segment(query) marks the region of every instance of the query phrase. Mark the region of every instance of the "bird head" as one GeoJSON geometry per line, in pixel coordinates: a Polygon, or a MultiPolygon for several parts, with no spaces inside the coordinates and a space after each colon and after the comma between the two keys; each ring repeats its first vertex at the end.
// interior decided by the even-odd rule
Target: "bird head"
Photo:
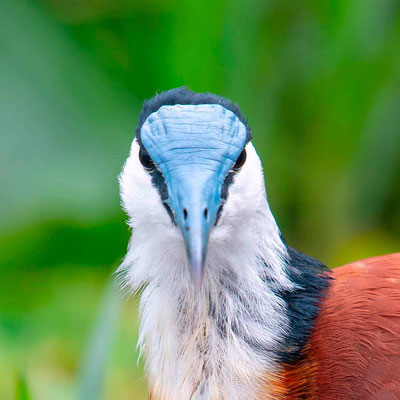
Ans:
{"type": "Polygon", "coordinates": [[[251,132],[238,107],[222,97],[209,94],[198,94],[182,88],[164,92],[144,104],[129,157],[120,176],[122,201],[129,216],[133,230],[138,230],[147,241],[155,241],[153,253],[159,251],[163,245],[160,238],[169,238],[170,254],[182,244],[192,281],[196,287],[201,287],[204,273],[207,268],[207,256],[210,246],[219,241],[223,246],[230,241],[234,242],[243,232],[240,228],[249,224],[259,216],[260,209],[266,202],[261,163],[251,143],[251,132]]]}

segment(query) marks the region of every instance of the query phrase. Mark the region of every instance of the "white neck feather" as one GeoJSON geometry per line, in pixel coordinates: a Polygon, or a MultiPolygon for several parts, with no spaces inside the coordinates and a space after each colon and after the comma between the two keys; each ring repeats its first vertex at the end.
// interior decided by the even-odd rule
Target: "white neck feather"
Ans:
{"type": "Polygon", "coordinates": [[[122,197],[125,208],[131,217],[132,237],[126,258],[120,268],[126,285],[134,290],[144,287],[140,305],[141,321],[139,344],[145,356],[150,388],[153,398],[159,400],[203,400],[216,399],[231,400],[256,399],[263,376],[276,368],[274,354],[278,349],[280,340],[288,331],[288,322],[285,303],[274,293],[273,288],[291,289],[292,285],[285,271],[286,246],[281,241],[279,231],[268,205],[266,198],[260,161],[252,145],[247,145],[247,161],[229,189],[229,195],[219,222],[211,233],[202,291],[195,290],[191,282],[183,240],[180,232],[171,222],[146,174],[137,164],[138,145],[134,143],[120,180],[122,197]],[[143,201],[143,189],[148,187],[147,200],[143,201]]]}

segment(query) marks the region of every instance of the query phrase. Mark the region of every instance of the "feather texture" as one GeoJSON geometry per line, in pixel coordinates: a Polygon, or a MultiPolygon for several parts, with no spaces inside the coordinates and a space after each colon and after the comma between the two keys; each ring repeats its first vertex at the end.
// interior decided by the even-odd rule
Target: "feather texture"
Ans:
{"type": "Polygon", "coordinates": [[[298,360],[289,364],[282,364],[280,372],[272,377],[269,371],[265,378],[265,389],[260,392],[258,400],[268,400],[272,393],[275,399],[294,400],[400,400],[400,253],[388,255],[358,261],[333,270],[333,282],[324,300],[312,333],[298,360]]]}
{"type": "Polygon", "coordinates": [[[334,282],[316,321],[315,331],[310,340],[313,355],[318,365],[316,376],[316,398],[344,400],[400,399],[400,253],[361,260],[333,270],[334,282]]]}

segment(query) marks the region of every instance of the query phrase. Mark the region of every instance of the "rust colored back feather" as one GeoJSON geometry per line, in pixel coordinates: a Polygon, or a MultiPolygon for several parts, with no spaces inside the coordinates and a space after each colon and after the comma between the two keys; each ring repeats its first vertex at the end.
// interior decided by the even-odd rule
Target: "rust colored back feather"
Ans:
{"type": "Polygon", "coordinates": [[[317,362],[316,379],[316,399],[377,400],[400,399],[400,253],[361,260],[333,270],[334,281],[316,322],[315,329],[310,341],[311,349],[311,357],[317,362]]]}

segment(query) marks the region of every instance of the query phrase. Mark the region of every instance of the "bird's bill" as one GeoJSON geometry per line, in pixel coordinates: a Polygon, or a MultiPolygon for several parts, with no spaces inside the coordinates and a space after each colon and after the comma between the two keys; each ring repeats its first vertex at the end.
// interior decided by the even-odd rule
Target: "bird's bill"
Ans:
{"type": "Polygon", "coordinates": [[[221,200],[220,195],[220,184],[217,179],[209,179],[202,182],[190,175],[174,187],[180,189],[175,191],[173,187],[169,187],[170,193],[170,197],[172,201],[170,205],[175,216],[175,222],[180,228],[182,232],[186,248],[191,275],[194,284],[197,288],[201,288],[203,279],[204,271],[207,255],[207,249],[209,240],[210,232],[215,223],[221,200]]]}
{"type": "Polygon", "coordinates": [[[209,240],[210,226],[198,210],[191,209],[188,213],[194,215],[192,216],[188,215],[186,223],[183,229],[183,234],[185,242],[192,279],[194,284],[197,288],[201,288],[203,279],[204,267],[206,261],[208,240],[209,240]]]}
{"type": "Polygon", "coordinates": [[[170,210],[175,222],[181,229],[186,246],[191,273],[196,286],[201,286],[207,254],[207,248],[210,232],[215,223],[220,205],[222,189],[225,179],[246,143],[248,130],[235,113],[219,104],[176,104],[172,106],[164,106],[150,115],[143,124],[140,133],[141,142],[161,174],[167,188],[168,196],[167,200],[163,200],[170,210]]]}

